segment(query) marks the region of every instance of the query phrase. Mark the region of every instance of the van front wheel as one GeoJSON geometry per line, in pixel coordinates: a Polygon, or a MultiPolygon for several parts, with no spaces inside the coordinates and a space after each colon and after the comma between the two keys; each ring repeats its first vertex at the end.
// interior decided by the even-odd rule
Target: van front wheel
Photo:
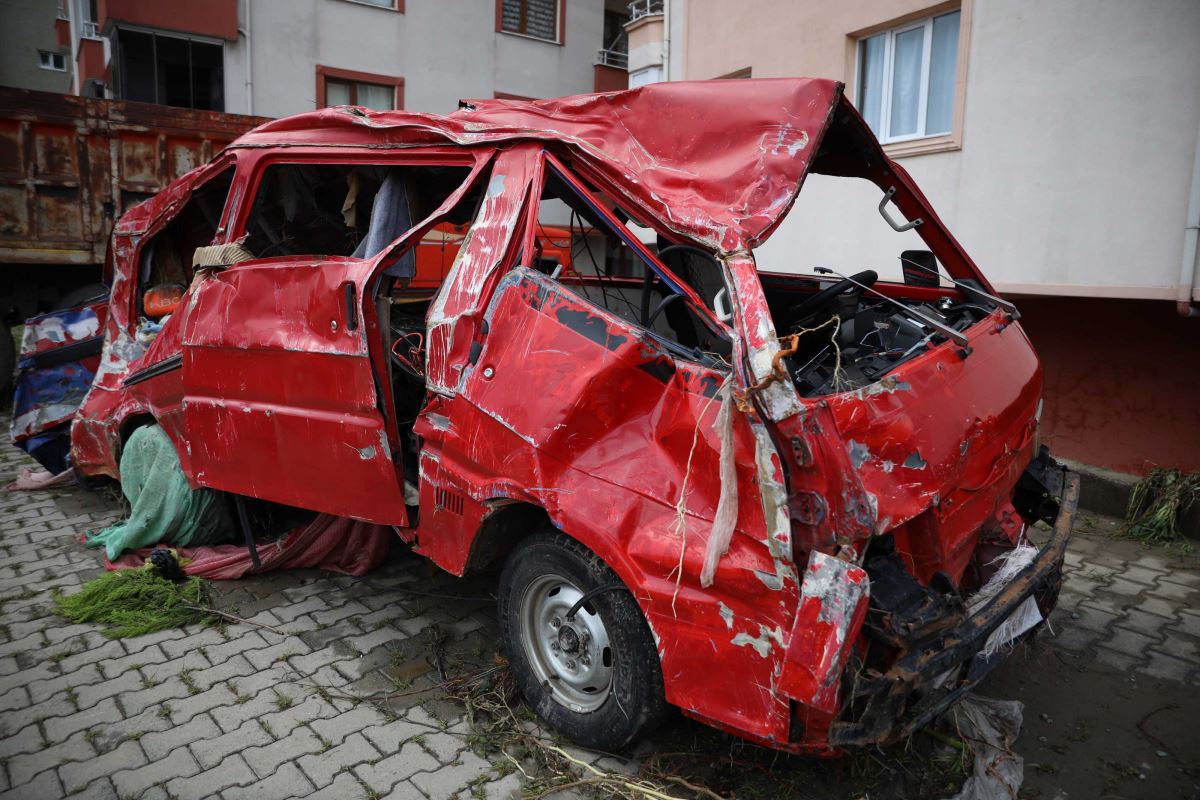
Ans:
{"type": "Polygon", "coordinates": [[[523,540],[508,557],[499,584],[498,607],[506,655],[525,698],[544,721],[579,745],[607,750],[620,750],[659,723],[666,710],[659,662],[648,626],[634,598],[605,563],[579,543],[559,533],[546,532],[523,540]],[[573,616],[569,613],[584,598],[573,616]]]}

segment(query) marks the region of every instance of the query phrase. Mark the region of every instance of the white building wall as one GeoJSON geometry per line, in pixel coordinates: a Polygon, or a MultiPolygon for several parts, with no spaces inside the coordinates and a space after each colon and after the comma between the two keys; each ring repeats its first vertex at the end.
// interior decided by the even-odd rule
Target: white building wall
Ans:
{"type": "Polygon", "coordinates": [[[243,0],[239,13],[242,30],[246,30],[246,3],[250,2],[250,32],[253,72],[253,106],[247,104],[245,67],[246,39],[226,44],[226,110],[274,117],[312,110],[316,107],[316,65],[404,78],[404,105],[406,109],[444,113],[454,111],[460,98],[492,98],[494,91],[533,97],[551,97],[592,91],[594,57],[602,42],[604,0],[572,0],[566,3],[565,43],[561,45],[495,31],[495,0],[407,0],[404,14],[344,0],[243,0]]]}

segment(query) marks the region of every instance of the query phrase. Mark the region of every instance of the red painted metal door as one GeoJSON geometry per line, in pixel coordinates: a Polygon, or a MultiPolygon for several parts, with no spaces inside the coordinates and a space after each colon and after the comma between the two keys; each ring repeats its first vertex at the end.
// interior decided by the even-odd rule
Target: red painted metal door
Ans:
{"type": "Polygon", "coordinates": [[[199,280],[186,304],[183,338],[184,417],[194,483],[309,509],[385,524],[406,525],[401,474],[393,462],[368,349],[368,331],[376,330],[363,319],[362,285],[369,265],[353,258],[292,258],[249,261],[199,280]]]}

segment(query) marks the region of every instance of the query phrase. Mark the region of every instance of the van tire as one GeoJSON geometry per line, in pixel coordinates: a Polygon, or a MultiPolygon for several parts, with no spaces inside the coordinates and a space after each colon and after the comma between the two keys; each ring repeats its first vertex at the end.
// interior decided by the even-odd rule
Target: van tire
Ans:
{"type": "MultiPolygon", "coordinates": [[[[499,580],[498,611],[504,647],[517,684],[529,704],[549,725],[580,746],[612,751],[621,750],[658,725],[667,712],[660,663],[649,627],[635,599],[607,564],[581,544],[556,531],[542,531],[523,540],[510,552],[499,580]],[[550,646],[546,641],[556,638],[550,625],[530,624],[531,611],[540,609],[554,620],[563,620],[562,606],[600,587],[612,587],[591,597],[550,646]],[[584,658],[607,674],[603,697],[582,695],[572,685],[580,676],[564,667],[567,662],[584,671],[584,658]],[[593,649],[601,638],[608,638],[603,656],[578,644],[582,641],[593,649]],[[543,597],[541,588],[561,581],[561,587],[548,590],[554,597],[543,597]],[[578,659],[569,662],[555,661],[547,656],[565,659],[568,651],[578,659]],[[550,654],[547,648],[558,645],[558,653],[550,654]],[[570,707],[576,697],[585,705],[570,707]],[[546,677],[550,669],[555,684],[546,677]],[[571,647],[558,644],[570,641],[571,647]]],[[[582,691],[596,691],[594,686],[584,686],[582,691]]]]}

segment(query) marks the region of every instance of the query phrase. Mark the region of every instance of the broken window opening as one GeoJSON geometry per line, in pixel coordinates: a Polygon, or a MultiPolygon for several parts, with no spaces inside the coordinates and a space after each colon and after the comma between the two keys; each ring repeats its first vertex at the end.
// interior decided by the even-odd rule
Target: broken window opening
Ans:
{"type": "MultiPolygon", "coordinates": [[[[389,257],[398,265],[408,260],[415,264],[416,276],[413,280],[397,275],[390,267],[381,274],[374,294],[387,371],[386,379],[391,391],[391,409],[400,445],[400,462],[405,482],[406,505],[410,506],[410,524],[415,525],[416,488],[419,484],[418,460],[420,444],[413,432],[413,426],[428,397],[425,378],[426,318],[430,304],[466,242],[466,234],[479,212],[488,182],[489,169],[482,169],[473,184],[450,210],[425,224],[423,235],[407,242],[400,253],[389,257]]],[[[451,195],[452,191],[420,219],[432,213],[451,195]]]]}
{"type": "Polygon", "coordinates": [[[235,169],[232,165],[193,191],[189,200],[169,222],[142,247],[139,266],[139,315],[152,319],[158,319],[170,314],[190,283],[193,275],[192,264],[195,249],[211,244],[215,236],[233,180],[235,169]]]}
{"type": "Polygon", "coordinates": [[[906,215],[893,201],[901,187],[881,162],[879,146],[843,111],[824,139],[784,226],[754,251],[765,295],[778,335],[799,334],[797,351],[786,362],[801,396],[817,396],[855,390],[876,382],[900,365],[951,339],[964,346],[965,331],[998,308],[973,275],[968,262],[932,215],[906,215]],[[850,228],[857,233],[851,238],[843,234],[850,228]]]}
{"type": "Polygon", "coordinates": [[[728,364],[733,348],[726,332],[711,322],[711,315],[696,307],[689,293],[708,303],[725,286],[721,264],[695,248],[670,247],[671,243],[654,229],[628,223],[631,216],[608,198],[594,193],[580,194],[549,161],[537,210],[533,250],[519,261],[550,275],[574,294],[640,328],[677,355],[712,366],[728,364]],[[662,249],[676,272],[648,259],[638,245],[652,254],[662,249]],[[601,212],[601,208],[616,217],[616,223],[601,212]]]}
{"type": "MultiPolygon", "coordinates": [[[[471,172],[467,167],[364,164],[291,163],[269,165],[264,171],[245,226],[247,238],[244,246],[258,258],[289,256],[338,256],[358,258],[372,258],[440,206],[457,189],[471,172]]],[[[412,277],[414,265],[398,261],[397,268],[412,277]]]]}

